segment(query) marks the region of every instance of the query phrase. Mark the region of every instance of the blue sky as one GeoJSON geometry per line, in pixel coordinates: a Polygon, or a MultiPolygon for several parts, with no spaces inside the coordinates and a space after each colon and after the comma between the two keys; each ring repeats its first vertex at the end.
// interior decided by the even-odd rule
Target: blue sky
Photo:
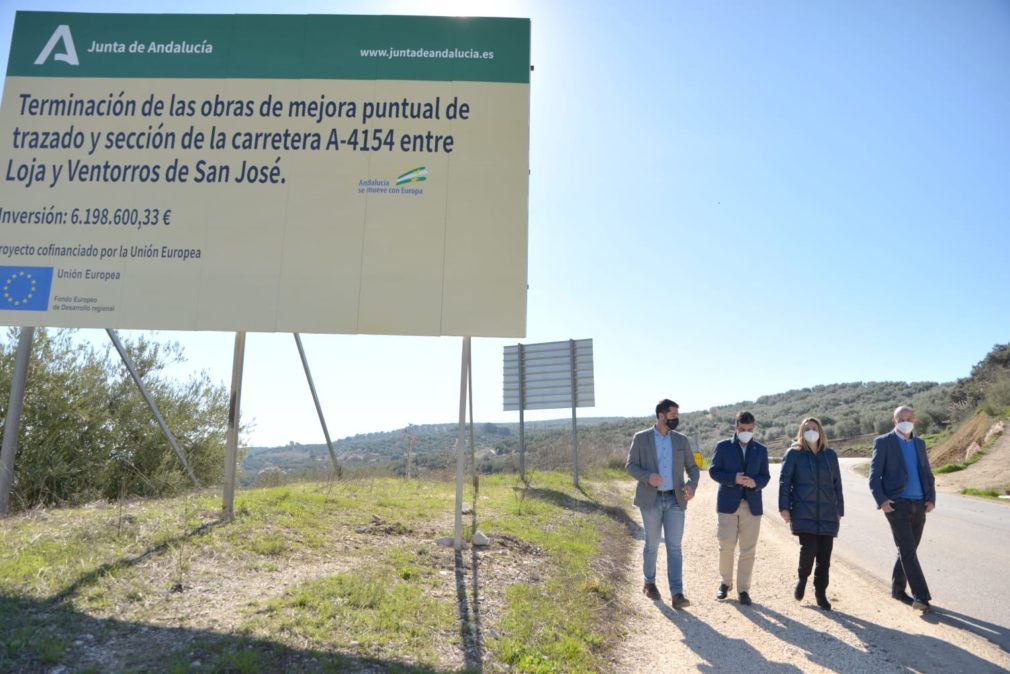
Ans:
{"type": "MultiPolygon", "coordinates": [[[[688,2],[236,2],[6,1],[0,11],[4,67],[15,9],[107,12],[429,14],[529,17],[532,25],[528,337],[526,343],[574,338],[594,339],[597,405],[579,416],[647,415],[657,399],[669,395],[689,411],[801,387],[847,381],[948,381],[966,375],[994,344],[1010,341],[1010,318],[1006,306],[1010,243],[1010,5],[1004,1],[688,2]]],[[[305,345],[333,436],[455,420],[458,407],[460,338],[304,335],[305,345]]],[[[242,417],[253,422],[250,444],[323,441],[291,335],[248,335],[242,417]]],[[[474,345],[475,418],[479,421],[515,421],[518,414],[502,412],[502,346],[516,340],[476,339],[474,345]]],[[[233,335],[220,333],[159,332],[156,338],[180,341],[190,358],[186,369],[206,369],[216,382],[230,380],[233,335]]],[[[528,418],[563,418],[561,410],[528,414],[528,418]]],[[[86,332],[100,344],[105,333],[86,332]]]]}

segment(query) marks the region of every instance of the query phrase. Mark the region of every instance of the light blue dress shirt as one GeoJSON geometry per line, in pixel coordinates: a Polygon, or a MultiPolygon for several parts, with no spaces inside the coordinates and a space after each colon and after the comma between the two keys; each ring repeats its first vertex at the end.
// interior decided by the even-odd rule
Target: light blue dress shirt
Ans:
{"type": "Polygon", "coordinates": [[[658,487],[659,491],[668,491],[673,490],[674,486],[673,477],[673,454],[672,437],[670,433],[664,435],[654,428],[654,434],[657,456],[657,464],[662,481],[658,487]]]}

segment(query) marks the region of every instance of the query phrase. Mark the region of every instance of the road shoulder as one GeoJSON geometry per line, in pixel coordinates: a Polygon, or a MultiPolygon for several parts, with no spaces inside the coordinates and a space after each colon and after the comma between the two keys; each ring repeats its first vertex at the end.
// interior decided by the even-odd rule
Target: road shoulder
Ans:
{"type": "MultiPolygon", "coordinates": [[[[823,612],[814,605],[812,586],[803,602],[793,599],[799,545],[778,516],[765,512],[750,595],[755,603],[749,607],[738,604],[735,590],[724,603],[714,599],[719,584],[715,505],[716,484],[704,479],[697,497],[689,505],[683,543],[685,592],[694,604],[684,612],[671,609],[665,579],[665,553],[661,545],[657,577],[664,602],[651,602],[641,594],[641,540],[629,540],[634,549],[628,556],[628,586],[623,590],[623,604],[629,607],[625,636],[614,654],[618,672],[738,671],[759,672],[871,672],[944,671],[989,672],[1010,671],[1010,655],[985,636],[1005,638],[1002,628],[938,607],[935,613],[924,616],[889,597],[886,586],[841,561],[833,560],[828,596],[835,610],[823,612]]],[[[631,506],[631,484],[626,499],[630,518],[640,523],[638,510],[631,506]]],[[[765,494],[766,510],[774,501],[771,492],[765,494]]]]}

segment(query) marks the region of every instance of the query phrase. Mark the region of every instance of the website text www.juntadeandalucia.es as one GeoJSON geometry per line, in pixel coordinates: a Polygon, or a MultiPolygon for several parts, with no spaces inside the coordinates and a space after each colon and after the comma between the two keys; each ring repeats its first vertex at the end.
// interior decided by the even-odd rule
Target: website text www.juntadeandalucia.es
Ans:
{"type": "Polygon", "coordinates": [[[409,48],[396,48],[391,47],[384,49],[360,49],[360,58],[409,59],[455,59],[478,60],[493,60],[495,56],[494,51],[489,51],[474,49],[461,49],[457,47],[438,49],[421,48],[417,49],[409,48]]]}

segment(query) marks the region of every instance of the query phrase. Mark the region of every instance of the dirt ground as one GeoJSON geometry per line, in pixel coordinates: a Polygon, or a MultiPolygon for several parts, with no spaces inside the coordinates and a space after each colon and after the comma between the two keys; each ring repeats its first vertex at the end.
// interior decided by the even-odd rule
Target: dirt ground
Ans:
{"type": "Polygon", "coordinates": [[[966,488],[1008,490],[1010,486],[1010,433],[1004,433],[997,439],[980,460],[961,471],[936,476],[937,489],[956,492],[966,488]]]}
{"type": "MultiPolygon", "coordinates": [[[[614,671],[623,674],[642,672],[745,672],[749,674],[793,672],[897,673],[918,672],[1010,672],[1010,654],[996,644],[1008,642],[1004,629],[936,606],[934,613],[924,615],[890,598],[887,586],[836,560],[832,565],[828,595],[834,609],[826,613],[815,606],[812,587],[808,585],[806,598],[798,603],[793,597],[799,546],[777,514],[770,514],[771,495],[765,494],[766,515],[763,520],[751,590],[752,606],[739,605],[735,589],[723,603],[714,599],[719,583],[715,504],[716,485],[704,475],[698,495],[689,505],[683,546],[685,593],[693,605],[682,612],[671,610],[665,579],[665,553],[661,544],[657,578],[664,602],[652,602],[641,594],[641,540],[629,554],[629,579],[622,598],[630,613],[625,621],[627,633],[614,655],[614,671]]],[[[640,522],[638,510],[630,506],[632,494],[628,489],[629,514],[640,522]]]]}
{"type": "MultiPolygon", "coordinates": [[[[606,576],[621,587],[610,622],[617,644],[604,671],[625,674],[644,672],[846,672],[1010,672],[1010,654],[997,645],[1010,643],[1006,629],[938,606],[935,613],[924,616],[889,598],[887,586],[836,560],[829,595],[835,610],[824,613],[814,605],[812,587],[803,603],[792,598],[799,545],[776,514],[767,514],[763,520],[752,589],[753,607],[740,606],[733,591],[729,600],[719,603],[714,596],[719,583],[714,484],[705,475],[698,495],[689,505],[684,542],[685,590],[693,605],[685,611],[672,611],[665,581],[665,554],[661,545],[657,575],[664,602],[650,602],[641,593],[641,531],[635,541],[619,535],[608,540],[606,564],[616,565],[606,576]]],[[[346,571],[361,561],[353,551],[373,543],[376,536],[391,536],[390,544],[424,544],[449,525],[448,518],[414,531],[401,531],[385,521],[344,533],[338,539],[348,555],[306,556],[275,567],[249,568],[231,560],[192,555],[181,561],[171,555],[140,565],[109,588],[105,615],[81,616],[68,635],[69,657],[80,667],[90,666],[102,671],[122,671],[138,651],[156,658],[212,635],[243,634],[242,639],[271,638],[268,634],[244,634],[243,623],[268,597],[277,596],[307,580],[346,571]],[[179,564],[186,563],[183,592],[168,592],[179,564]],[[136,588],[147,586],[162,591],[136,594],[136,588]],[[232,570],[222,579],[220,568],[232,570]]],[[[479,553],[469,550],[457,558],[450,549],[434,548],[433,559],[445,581],[437,590],[447,601],[459,600],[462,618],[472,624],[465,646],[449,635],[432,635],[439,643],[438,665],[450,672],[465,667],[493,672],[506,669],[490,655],[484,640],[495,637],[505,609],[505,590],[514,582],[534,583],[550,575],[550,561],[545,552],[506,535],[492,535],[493,546],[479,553]]],[[[1010,461],[1010,444],[1005,437],[992,446],[985,458],[964,472],[1010,461]]],[[[629,479],[617,495],[606,484],[607,495],[621,502],[632,522],[640,522],[639,512],[631,505],[633,485],[629,479]]],[[[288,646],[305,651],[309,667],[313,645],[292,639],[288,646]]],[[[365,662],[359,671],[381,671],[365,662]]]]}

